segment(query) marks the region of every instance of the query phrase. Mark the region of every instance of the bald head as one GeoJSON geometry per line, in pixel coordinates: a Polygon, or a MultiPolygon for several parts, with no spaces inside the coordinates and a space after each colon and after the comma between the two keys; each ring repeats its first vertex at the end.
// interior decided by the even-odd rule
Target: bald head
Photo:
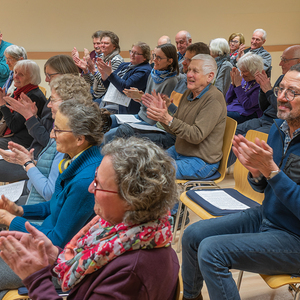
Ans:
{"type": "Polygon", "coordinates": [[[294,45],[285,49],[281,57],[280,65],[282,69],[282,73],[285,74],[286,74],[291,67],[296,64],[300,63],[300,45],[294,45]]]}
{"type": "Polygon", "coordinates": [[[165,44],[171,44],[171,40],[169,36],[163,35],[165,36],[161,36],[158,40],[157,45],[159,46],[165,44]]]}
{"type": "Polygon", "coordinates": [[[184,30],[180,31],[176,34],[175,39],[177,50],[183,55],[185,54],[186,50],[187,47],[192,43],[192,39],[190,34],[189,33],[189,32],[188,32],[184,30]]]}

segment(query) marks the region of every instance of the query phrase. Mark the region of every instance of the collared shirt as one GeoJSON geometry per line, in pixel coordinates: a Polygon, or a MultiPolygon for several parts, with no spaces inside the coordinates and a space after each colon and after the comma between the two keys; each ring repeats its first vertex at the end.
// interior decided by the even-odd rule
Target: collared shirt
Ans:
{"type": "Polygon", "coordinates": [[[284,153],[285,153],[291,140],[295,138],[296,136],[300,134],[300,128],[299,128],[293,132],[293,135],[291,139],[289,132],[289,127],[286,120],[281,124],[280,128],[285,135],[284,146],[284,153]]]}
{"type": "Polygon", "coordinates": [[[180,52],[176,53],[178,54],[178,61],[182,60],[185,56],[185,52],[184,54],[181,54],[180,52]]]}
{"type": "Polygon", "coordinates": [[[211,84],[210,82],[202,91],[201,93],[194,98],[193,99],[193,95],[192,91],[187,97],[187,100],[192,101],[196,99],[199,99],[208,91],[211,84]]]}

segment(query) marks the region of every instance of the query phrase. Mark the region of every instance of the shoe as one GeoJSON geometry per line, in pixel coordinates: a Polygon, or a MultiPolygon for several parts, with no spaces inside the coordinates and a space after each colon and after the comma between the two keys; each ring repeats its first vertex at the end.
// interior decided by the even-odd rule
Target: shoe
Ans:
{"type": "MultiPolygon", "coordinates": [[[[181,229],[183,216],[184,211],[184,207],[183,206],[180,212],[180,216],[179,219],[178,226],[177,230],[180,230],[181,229]]],[[[187,211],[187,215],[186,220],[184,226],[188,225],[190,222],[189,215],[189,211],[187,211]]],[[[176,217],[178,213],[178,210],[177,213],[173,215],[172,216],[174,220],[174,224],[175,223],[176,217]]]]}

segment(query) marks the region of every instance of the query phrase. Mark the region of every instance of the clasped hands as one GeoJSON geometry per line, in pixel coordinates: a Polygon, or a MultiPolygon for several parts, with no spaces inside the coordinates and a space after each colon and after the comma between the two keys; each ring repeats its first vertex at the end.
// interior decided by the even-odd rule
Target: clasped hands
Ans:
{"type": "Polygon", "coordinates": [[[236,87],[241,85],[242,79],[242,77],[239,70],[235,67],[234,66],[230,72],[231,80],[232,81],[232,85],[236,86],[236,87]]]}
{"type": "Polygon", "coordinates": [[[23,280],[30,275],[49,265],[53,265],[57,258],[59,251],[46,236],[28,222],[26,222],[25,225],[26,229],[29,233],[14,231],[4,231],[0,232],[0,256],[19,277],[23,280]]]}
{"type": "Polygon", "coordinates": [[[236,135],[233,140],[233,145],[232,150],[243,166],[249,170],[254,178],[260,176],[261,174],[266,177],[270,176],[271,171],[275,171],[279,169],[273,159],[273,150],[264,140],[260,140],[256,138],[254,143],[247,140],[244,136],[240,135],[236,135]]]}

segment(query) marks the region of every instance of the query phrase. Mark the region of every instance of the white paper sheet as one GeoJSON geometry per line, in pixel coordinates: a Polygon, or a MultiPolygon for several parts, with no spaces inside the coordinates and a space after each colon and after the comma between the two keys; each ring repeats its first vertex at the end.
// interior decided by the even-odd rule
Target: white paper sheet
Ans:
{"type": "Polygon", "coordinates": [[[130,123],[138,123],[142,121],[134,117],[134,115],[128,114],[115,114],[117,122],[119,123],[117,124],[130,123]]]}
{"type": "Polygon", "coordinates": [[[130,103],[131,99],[125,95],[119,92],[116,87],[112,84],[110,84],[104,97],[103,101],[108,102],[114,103],[128,107],[130,103]]]}
{"type": "Polygon", "coordinates": [[[154,131],[165,132],[165,131],[161,129],[156,127],[156,126],[145,125],[136,123],[128,123],[130,124],[127,124],[133,128],[140,129],[138,130],[150,131],[154,131]]]}
{"type": "Polygon", "coordinates": [[[209,190],[211,191],[195,191],[196,193],[208,202],[214,206],[220,209],[229,210],[240,210],[247,209],[250,207],[238,201],[234,198],[232,197],[224,191],[215,191],[209,190]]]}
{"type": "MultiPolygon", "coordinates": [[[[3,158],[0,154],[0,160],[4,159],[3,158]]],[[[5,150],[5,151],[9,152],[13,152],[10,150],[5,150]]]]}
{"type": "Polygon", "coordinates": [[[22,194],[25,182],[24,180],[22,181],[21,181],[5,185],[1,186],[0,187],[0,196],[3,195],[6,197],[10,200],[14,202],[18,200],[22,194]]]}

